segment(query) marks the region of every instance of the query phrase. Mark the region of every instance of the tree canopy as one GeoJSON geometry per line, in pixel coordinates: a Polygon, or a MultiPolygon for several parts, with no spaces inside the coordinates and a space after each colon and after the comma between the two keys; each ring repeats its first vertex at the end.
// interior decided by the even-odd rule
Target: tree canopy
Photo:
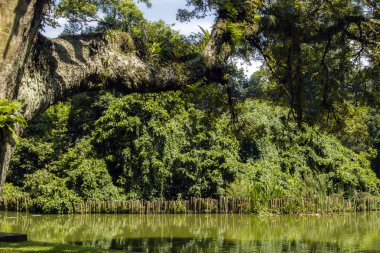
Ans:
{"type": "MultiPolygon", "coordinates": [[[[217,38],[221,48],[217,53],[240,57],[248,60],[262,60],[265,68],[269,70],[268,78],[278,83],[275,92],[278,99],[290,106],[297,117],[299,126],[304,122],[312,123],[332,120],[332,116],[345,101],[349,100],[361,105],[374,104],[378,105],[378,83],[380,14],[378,1],[360,0],[334,0],[302,1],[298,0],[286,1],[279,0],[275,1],[195,1],[187,0],[188,9],[178,10],[177,19],[184,22],[194,18],[201,18],[207,15],[214,15],[217,20],[223,20],[222,31],[222,35],[217,38]]],[[[59,17],[69,18],[68,33],[79,32],[103,32],[109,29],[118,29],[132,34],[137,32],[138,36],[133,37],[144,41],[152,39],[150,51],[164,51],[163,47],[175,54],[178,41],[171,42],[157,40],[157,36],[149,34],[147,22],[132,0],[116,0],[86,1],[64,0],[57,5],[54,14],[59,17]],[[94,21],[98,24],[94,27],[85,26],[94,21]]],[[[228,72],[228,68],[224,67],[224,72],[228,72]]],[[[150,1],[143,1],[149,6],[150,1]]],[[[194,51],[186,51],[190,55],[194,51]]]]}

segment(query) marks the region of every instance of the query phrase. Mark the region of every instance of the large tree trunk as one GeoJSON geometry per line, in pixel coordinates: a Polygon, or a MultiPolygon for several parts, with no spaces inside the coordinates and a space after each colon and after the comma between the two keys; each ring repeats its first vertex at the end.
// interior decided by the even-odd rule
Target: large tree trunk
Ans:
{"type": "Polygon", "coordinates": [[[48,0],[0,0],[0,85],[0,98],[7,98],[11,99],[15,97],[18,84],[23,73],[25,64],[32,49],[37,32],[42,20],[42,14],[48,0]]]}
{"type": "MultiPolygon", "coordinates": [[[[223,77],[222,71],[224,63],[229,56],[230,52],[222,52],[223,44],[223,33],[226,23],[222,20],[218,20],[214,26],[210,39],[202,54],[187,62],[169,62],[164,65],[151,62],[146,62],[137,55],[132,41],[128,34],[117,32],[88,36],[73,36],[51,40],[38,34],[41,18],[49,0],[6,0],[0,0],[0,30],[2,37],[0,44],[0,98],[23,100],[22,114],[27,120],[31,120],[55,102],[75,93],[97,89],[103,89],[109,87],[118,88],[126,93],[139,92],[152,92],[181,89],[199,80],[210,82],[221,82],[223,77]]],[[[8,144],[0,150],[0,193],[2,190],[14,145],[8,144]]]]}
{"type": "MultiPolygon", "coordinates": [[[[0,99],[6,98],[10,100],[17,98],[17,91],[19,87],[20,81],[23,75],[25,66],[33,47],[35,38],[41,21],[43,11],[48,1],[44,0],[0,0],[0,99]]],[[[6,144],[0,146],[0,194],[6,178],[7,171],[12,153],[14,149],[14,145],[7,140],[0,140],[1,142],[6,144]]]]}

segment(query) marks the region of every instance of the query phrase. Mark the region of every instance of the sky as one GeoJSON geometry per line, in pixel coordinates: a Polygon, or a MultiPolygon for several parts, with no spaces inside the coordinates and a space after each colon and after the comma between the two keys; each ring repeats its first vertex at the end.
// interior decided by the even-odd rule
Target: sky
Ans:
{"type": "MultiPolygon", "coordinates": [[[[204,19],[195,19],[190,22],[182,23],[176,20],[176,14],[178,9],[182,8],[186,8],[186,0],[152,0],[152,7],[147,9],[146,5],[139,3],[138,5],[140,9],[144,14],[146,19],[153,21],[157,21],[162,20],[169,24],[174,24],[173,29],[176,30],[185,35],[190,35],[191,33],[195,33],[200,32],[199,26],[210,31],[214,20],[214,16],[209,16],[204,19]]],[[[43,34],[50,38],[57,38],[64,28],[65,21],[67,20],[62,19],[58,20],[60,27],[55,28],[49,27],[44,28],[45,32],[43,34]]],[[[249,76],[255,71],[259,69],[261,62],[253,62],[249,65],[242,61],[238,61],[238,65],[244,69],[247,76],[249,76]]]]}
{"type": "MultiPolygon", "coordinates": [[[[177,10],[181,8],[186,8],[186,0],[152,0],[152,7],[150,8],[146,7],[146,5],[142,3],[137,4],[142,12],[144,13],[145,18],[151,21],[156,21],[163,20],[169,24],[175,24],[173,28],[179,31],[185,35],[189,35],[192,33],[196,33],[200,31],[199,25],[200,26],[206,29],[211,30],[214,18],[211,16],[204,19],[196,19],[191,22],[183,23],[176,20],[177,10]]],[[[63,31],[66,20],[64,19],[59,19],[58,21],[61,27],[55,28],[49,27],[45,27],[44,35],[50,38],[56,38],[63,31]]]]}

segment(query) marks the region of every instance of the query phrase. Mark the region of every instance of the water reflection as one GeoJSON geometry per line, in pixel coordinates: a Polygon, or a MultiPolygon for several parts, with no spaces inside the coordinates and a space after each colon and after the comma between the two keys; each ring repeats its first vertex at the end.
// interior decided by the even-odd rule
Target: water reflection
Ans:
{"type": "MultiPolygon", "coordinates": [[[[201,239],[191,238],[187,239],[183,238],[145,238],[139,239],[116,239],[112,240],[109,249],[120,250],[128,252],[150,252],[165,253],[169,252],[192,253],[206,252],[210,253],[231,252],[239,252],[243,253],[247,252],[320,252],[347,252],[339,247],[338,245],[330,243],[296,241],[254,241],[225,240],[211,239],[201,239]]],[[[102,247],[104,246],[103,242],[87,243],[89,242],[77,242],[76,245],[81,245],[97,247],[102,247]]]]}
{"type": "Polygon", "coordinates": [[[350,214],[318,217],[309,217],[287,216],[263,217],[244,215],[51,215],[35,216],[7,212],[9,213],[0,213],[0,231],[11,232],[27,233],[30,240],[63,243],[72,243],[109,249],[121,250],[129,252],[364,252],[380,252],[380,218],[379,213],[350,214]]]}

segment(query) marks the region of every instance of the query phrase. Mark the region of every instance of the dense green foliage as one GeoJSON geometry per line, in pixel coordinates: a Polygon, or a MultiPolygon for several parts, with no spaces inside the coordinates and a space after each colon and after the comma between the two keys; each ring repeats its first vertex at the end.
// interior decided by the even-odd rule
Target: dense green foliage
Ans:
{"type": "Polygon", "coordinates": [[[7,142],[16,141],[18,137],[17,136],[14,129],[17,125],[25,126],[26,122],[24,118],[16,113],[20,108],[21,104],[20,102],[15,100],[13,101],[8,101],[7,99],[4,99],[0,100],[0,148],[3,148],[4,146],[7,142]]]}
{"type": "MultiPolygon", "coordinates": [[[[133,0],[62,0],[53,8],[55,15],[70,20],[63,35],[103,33],[111,40],[125,40],[126,46],[152,66],[170,64],[179,70],[197,56],[202,56],[202,51],[211,39],[231,60],[218,66],[223,84],[203,87],[209,80],[198,80],[184,88],[184,93],[172,92],[161,94],[137,94],[125,96],[104,92],[93,94],[81,94],[50,108],[30,125],[13,158],[9,184],[4,191],[7,196],[30,195],[38,204],[38,212],[68,212],[72,202],[100,200],[149,199],[186,199],[192,197],[216,197],[230,195],[248,197],[255,199],[254,211],[260,211],[260,204],[274,198],[287,197],[297,199],[319,196],[339,195],[350,199],[363,194],[380,195],[379,180],[371,169],[370,159],[374,159],[380,146],[379,85],[379,4],[375,1],[348,1],[344,0],[324,1],[219,1],[187,0],[190,9],[178,11],[179,20],[202,17],[213,12],[219,21],[220,36],[214,37],[207,31],[186,37],[173,30],[163,22],[147,22],[133,0]],[[234,57],[262,61],[264,66],[247,81],[234,64],[234,57]]],[[[379,154],[371,166],[379,171],[379,154]]]]}
{"type": "Polygon", "coordinates": [[[178,92],[161,94],[116,96],[109,93],[93,94],[83,94],[49,108],[43,115],[32,122],[26,132],[13,159],[9,180],[14,186],[7,185],[5,195],[20,191],[28,194],[40,204],[38,211],[47,212],[67,212],[68,204],[76,201],[138,199],[171,199],[195,197],[217,197],[229,195],[251,197],[259,201],[266,201],[273,198],[288,197],[300,198],[318,194],[324,195],[341,194],[347,197],[357,197],[362,191],[378,196],[380,184],[364,155],[359,155],[345,147],[334,137],[325,134],[315,127],[306,127],[304,132],[299,131],[294,120],[288,118],[288,110],[259,100],[248,99],[236,105],[239,115],[239,121],[232,125],[229,112],[222,106],[216,109],[215,104],[222,99],[217,88],[208,87],[195,90],[195,94],[186,96],[178,92]]]}

